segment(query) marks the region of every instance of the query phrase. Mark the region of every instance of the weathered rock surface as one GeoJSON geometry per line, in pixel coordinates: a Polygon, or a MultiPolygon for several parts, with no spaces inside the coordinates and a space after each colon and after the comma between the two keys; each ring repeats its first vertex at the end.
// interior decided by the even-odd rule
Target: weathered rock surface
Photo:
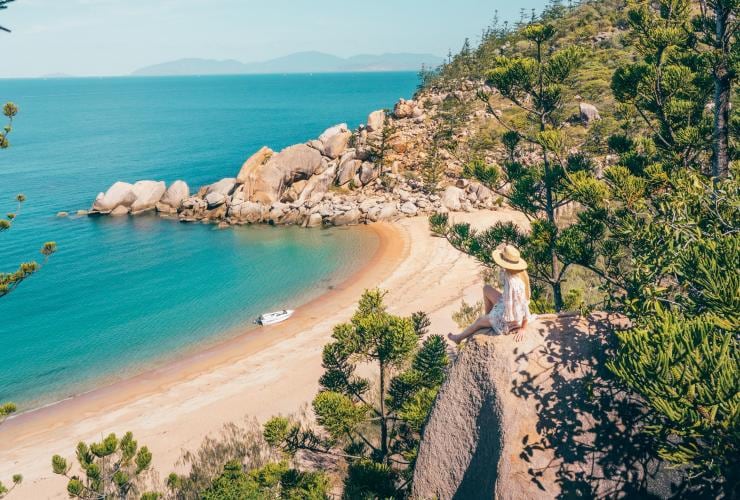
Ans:
{"type": "Polygon", "coordinates": [[[183,201],[190,196],[190,192],[188,184],[182,180],[175,180],[166,191],[160,202],[161,203],[177,210],[181,206],[183,201]]]}
{"type": "Polygon", "coordinates": [[[415,498],[503,499],[584,498],[670,496],[671,483],[680,479],[656,461],[640,427],[642,409],[639,403],[626,397],[604,366],[609,350],[606,319],[593,317],[588,320],[548,315],[531,323],[522,343],[514,342],[514,336],[489,336],[479,334],[464,346],[453,364],[436,400],[423,436],[415,468],[413,492],[415,498]]]}
{"type": "Polygon", "coordinates": [[[400,119],[405,118],[409,118],[414,115],[415,105],[414,100],[409,100],[401,99],[395,104],[394,108],[393,113],[395,117],[400,119]]]}
{"type": "Polygon", "coordinates": [[[343,123],[329,128],[320,135],[319,140],[323,146],[323,154],[332,159],[336,159],[346,148],[350,138],[352,135],[348,129],[347,124],[343,123]]]}
{"type": "Polygon", "coordinates": [[[253,173],[256,169],[264,164],[274,154],[273,150],[265,146],[263,146],[245,161],[240,170],[236,178],[237,183],[247,183],[253,175],[253,173]]]}
{"type": "Polygon", "coordinates": [[[587,125],[601,119],[598,109],[593,105],[582,101],[579,105],[580,118],[587,125]]]}
{"type": "Polygon", "coordinates": [[[370,113],[367,120],[367,130],[370,132],[374,132],[378,131],[382,129],[385,121],[385,111],[381,110],[377,110],[370,113]]]}
{"type": "Polygon", "coordinates": [[[136,199],[131,206],[131,212],[135,214],[154,209],[156,205],[162,198],[166,191],[166,186],[164,182],[160,181],[143,180],[135,182],[132,189],[136,199]]]}
{"type": "Polygon", "coordinates": [[[220,195],[227,196],[231,195],[234,190],[236,186],[236,178],[224,178],[215,183],[208,186],[206,190],[206,195],[215,193],[220,195]]]}
{"type": "Polygon", "coordinates": [[[442,205],[446,207],[449,211],[459,211],[461,208],[461,200],[464,195],[464,191],[458,187],[452,186],[448,186],[444,191],[442,195],[442,205]]]}
{"type": "Polygon", "coordinates": [[[129,208],[123,205],[119,205],[110,212],[111,217],[112,216],[123,216],[128,214],[130,210],[129,208]]]}
{"type": "Polygon", "coordinates": [[[133,185],[121,181],[115,183],[104,193],[99,193],[93,204],[92,210],[101,213],[109,213],[117,207],[122,206],[129,208],[136,200],[136,196],[133,191],[133,185]]]}
{"type": "Polygon", "coordinates": [[[345,212],[337,215],[333,218],[332,223],[336,226],[354,225],[359,223],[362,215],[359,209],[353,208],[345,212]]]}
{"type": "Polygon", "coordinates": [[[322,156],[320,152],[304,144],[298,144],[286,148],[276,154],[272,155],[268,161],[254,169],[245,183],[245,191],[248,200],[269,204],[280,200],[287,186],[298,180],[308,179],[322,167],[322,156]]]}

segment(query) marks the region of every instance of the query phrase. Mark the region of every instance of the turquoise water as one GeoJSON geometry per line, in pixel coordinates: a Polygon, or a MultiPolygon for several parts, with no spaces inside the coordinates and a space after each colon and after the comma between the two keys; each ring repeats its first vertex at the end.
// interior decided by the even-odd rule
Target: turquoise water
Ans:
{"type": "Polygon", "coordinates": [[[342,280],[372,254],[377,242],[369,232],[358,230],[304,230],[297,228],[247,227],[219,230],[207,225],[188,225],[151,216],[132,218],[54,217],[57,212],[89,207],[96,194],[117,180],[160,179],[169,182],[182,177],[192,188],[235,175],[244,159],[263,144],[277,149],[316,137],[327,127],[341,121],[355,127],[374,109],[390,106],[399,96],[410,97],[418,79],[412,72],[367,74],[34,80],[0,80],[0,101],[14,100],[20,108],[8,150],[0,151],[0,212],[14,211],[13,196],[22,191],[28,198],[13,229],[0,234],[0,271],[11,271],[18,262],[39,258],[37,251],[45,240],[56,241],[60,249],[43,269],[0,302],[0,401],[14,400],[27,409],[90,389],[102,380],[113,381],[161,364],[184,351],[225,338],[262,311],[303,302],[342,280]]]}

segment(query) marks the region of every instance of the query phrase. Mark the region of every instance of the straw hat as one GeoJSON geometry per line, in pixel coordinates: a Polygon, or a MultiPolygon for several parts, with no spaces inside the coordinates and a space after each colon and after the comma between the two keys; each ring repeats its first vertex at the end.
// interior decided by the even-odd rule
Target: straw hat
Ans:
{"type": "Polygon", "coordinates": [[[501,267],[508,270],[518,271],[526,269],[528,266],[527,262],[522,258],[518,249],[511,245],[505,245],[502,250],[494,250],[492,253],[493,260],[501,267]]]}

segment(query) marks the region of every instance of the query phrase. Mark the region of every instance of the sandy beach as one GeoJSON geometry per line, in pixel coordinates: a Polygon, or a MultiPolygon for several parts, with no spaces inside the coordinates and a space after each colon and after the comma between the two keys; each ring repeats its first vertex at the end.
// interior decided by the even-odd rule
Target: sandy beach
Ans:
{"type": "MultiPolygon", "coordinates": [[[[254,417],[261,421],[278,413],[289,414],[311,401],[318,387],[322,347],[329,340],[333,326],[349,319],[363,289],[378,287],[388,290],[387,303],[392,313],[407,314],[423,309],[432,319],[431,333],[444,334],[457,328],[450,318],[463,296],[468,302],[479,300],[480,266],[471,258],[456,251],[445,240],[430,235],[426,218],[419,217],[388,224],[376,224],[368,227],[380,237],[379,249],[367,265],[340,286],[299,308],[293,318],[286,323],[252,332],[138,376],[9,420],[0,425],[0,480],[8,484],[13,473],[23,474],[25,480],[7,498],[67,498],[64,478],[51,474],[50,459],[54,453],[73,459],[76,442],[97,440],[111,432],[119,434],[132,430],[139,443],[147,445],[154,455],[153,467],[162,479],[172,470],[183,451],[197,448],[205,436],[219,432],[224,424],[254,417]]],[[[468,221],[481,228],[498,220],[511,220],[526,225],[522,215],[508,210],[454,214],[455,221],[468,221]]]]}

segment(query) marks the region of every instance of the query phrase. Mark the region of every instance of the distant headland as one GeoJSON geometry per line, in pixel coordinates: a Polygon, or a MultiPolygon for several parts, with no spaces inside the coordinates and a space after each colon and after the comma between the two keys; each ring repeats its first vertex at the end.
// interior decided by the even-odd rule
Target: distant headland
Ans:
{"type": "Polygon", "coordinates": [[[133,72],[132,76],[169,76],[247,74],[288,73],[370,72],[375,71],[417,71],[423,66],[436,67],[444,62],[444,58],[431,54],[403,53],[387,53],[376,55],[369,54],[357,55],[346,58],[315,51],[307,51],[292,54],[277,58],[259,62],[244,63],[233,59],[223,60],[187,58],[144,67],[133,72]]]}

